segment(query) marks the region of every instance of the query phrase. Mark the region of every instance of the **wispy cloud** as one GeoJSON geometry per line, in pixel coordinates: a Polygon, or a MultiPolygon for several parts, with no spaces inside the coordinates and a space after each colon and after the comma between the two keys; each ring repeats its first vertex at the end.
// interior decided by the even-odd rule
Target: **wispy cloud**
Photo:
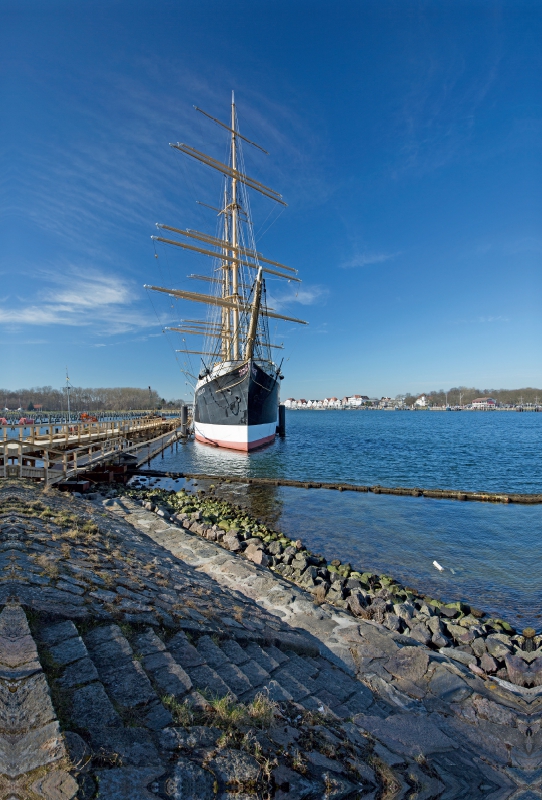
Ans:
{"type": "Polygon", "coordinates": [[[119,276],[106,275],[95,270],[73,268],[61,274],[45,275],[45,282],[38,296],[29,300],[16,297],[5,297],[0,304],[0,325],[8,329],[15,330],[27,326],[63,326],[92,328],[94,333],[106,336],[155,326],[166,322],[141,311],[137,303],[139,299],[133,287],[119,276]]]}
{"type": "Polygon", "coordinates": [[[297,303],[307,306],[325,302],[329,292],[328,288],[318,285],[313,286],[307,286],[296,288],[290,286],[281,292],[268,292],[269,305],[278,311],[283,310],[292,304],[297,303]]]}
{"type": "Polygon", "coordinates": [[[511,320],[504,316],[480,316],[477,321],[480,323],[485,323],[504,322],[508,322],[511,320]]]}
{"type": "Polygon", "coordinates": [[[369,265],[382,263],[390,260],[396,257],[400,253],[374,252],[364,252],[366,253],[361,253],[342,263],[339,266],[344,269],[363,267],[369,265]]]}

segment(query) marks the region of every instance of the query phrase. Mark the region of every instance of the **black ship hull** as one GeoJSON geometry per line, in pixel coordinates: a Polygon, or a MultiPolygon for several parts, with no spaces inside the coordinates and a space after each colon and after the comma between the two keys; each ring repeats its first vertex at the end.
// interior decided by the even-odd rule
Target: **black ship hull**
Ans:
{"type": "Polygon", "coordinates": [[[210,445],[247,452],[274,440],[278,421],[279,389],[279,378],[276,372],[270,374],[259,366],[254,360],[240,365],[219,367],[214,373],[200,380],[196,387],[194,403],[194,431],[196,440],[210,445]]]}

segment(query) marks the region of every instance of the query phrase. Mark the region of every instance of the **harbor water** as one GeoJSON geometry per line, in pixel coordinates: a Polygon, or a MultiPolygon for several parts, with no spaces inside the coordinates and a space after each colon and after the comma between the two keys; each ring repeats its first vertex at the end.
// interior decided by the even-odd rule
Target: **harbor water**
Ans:
{"type": "MultiPolygon", "coordinates": [[[[355,568],[388,574],[419,590],[447,600],[463,599],[524,628],[528,623],[539,629],[542,623],[542,507],[454,501],[293,488],[218,483],[216,491],[290,536],[302,538],[309,550],[352,563],[355,568]],[[433,559],[444,567],[443,573],[434,569],[433,559]]],[[[255,476],[396,486],[531,493],[542,493],[542,457],[540,453],[542,415],[534,413],[482,413],[294,411],[287,413],[287,436],[264,450],[247,455],[189,442],[152,460],[153,468],[216,475],[255,476]]],[[[166,481],[161,484],[178,488],[185,483],[166,481]]]]}

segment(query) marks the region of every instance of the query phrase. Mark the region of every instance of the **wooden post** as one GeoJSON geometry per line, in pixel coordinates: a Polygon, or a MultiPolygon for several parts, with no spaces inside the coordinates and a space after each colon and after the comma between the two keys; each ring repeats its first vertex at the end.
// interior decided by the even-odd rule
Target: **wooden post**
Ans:
{"type": "Polygon", "coordinates": [[[280,404],[278,410],[279,414],[278,415],[278,419],[277,434],[281,437],[285,437],[286,433],[285,407],[283,404],[282,404],[280,404]]]}

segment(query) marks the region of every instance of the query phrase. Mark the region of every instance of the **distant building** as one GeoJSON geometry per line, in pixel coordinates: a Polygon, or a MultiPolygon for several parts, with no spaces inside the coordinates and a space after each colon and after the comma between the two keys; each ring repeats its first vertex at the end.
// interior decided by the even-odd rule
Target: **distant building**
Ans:
{"type": "Polygon", "coordinates": [[[296,400],[293,398],[289,398],[284,402],[284,406],[287,408],[292,408],[296,406],[296,400]]]}
{"type": "Polygon", "coordinates": [[[418,406],[419,407],[427,407],[428,405],[427,398],[425,394],[421,394],[415,401],[414,405],[418,406]]]}
{"type": "Polygon", "coordinates": [[[358,407],[369,401],[369,397],[364,395],[356,394],[345,398],[346,404],[352,407],[358,407]]]}
{"type": "Polygon", "coordinates": [[[478,398],[472,401],[472,408],[483,409],[491,409],[497,407],[497,402],[492,398],[482,397],[484,398],[478,398]]]}

